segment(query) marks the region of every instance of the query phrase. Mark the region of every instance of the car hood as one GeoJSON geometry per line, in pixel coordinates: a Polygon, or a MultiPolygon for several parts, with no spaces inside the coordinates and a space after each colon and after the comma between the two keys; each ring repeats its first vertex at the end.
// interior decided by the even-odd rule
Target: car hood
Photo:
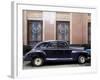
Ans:
{"type": "Polygon", "coordinates": [[[79,51],[84,51],[84,47],[69,47],[69,49],[79,51]]]}
{"type": "Polygon", "coordinates": [[[72,50],[72,53],[82,52],[86,52],[84,49],[84,47],[70,47],[68,48],[72,50]]]}

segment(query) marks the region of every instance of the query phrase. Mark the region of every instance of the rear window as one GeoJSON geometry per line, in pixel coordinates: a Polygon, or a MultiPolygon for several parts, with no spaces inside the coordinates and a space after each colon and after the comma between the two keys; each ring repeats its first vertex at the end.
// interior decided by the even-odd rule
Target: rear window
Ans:
{"type": "Polygon", "coordinates": [[[50,42],[48,47],[51,48],[57,48],[57,42],[50,42]]]}
{"type": "Polygon", "coordinates": [[[68,46],[66,42],[58,42],[57,47],[60,48],[68,48],[68,46]]]}

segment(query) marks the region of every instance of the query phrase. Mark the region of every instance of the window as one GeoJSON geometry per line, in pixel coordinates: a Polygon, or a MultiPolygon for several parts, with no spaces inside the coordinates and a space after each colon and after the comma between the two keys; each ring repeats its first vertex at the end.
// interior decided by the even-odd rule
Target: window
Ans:
{"type": "Polygon", "coordinates": [[[57,42],[50,42],[48,47],[51,48],[55,48],[53,49],[57,48],[57,42]]]}
{"type": "Polygon", "coordinates": [[[56,24],[56,39],[59,40],[63,40],[67,42],[69,42],[69,35],[70,37],[69,32],[70,32],[69,27],[69,22],[65,21],[57,21],[56,24]]]}
{"type": "Polygon", "coordinates": [[[28,36],[27,34],[28,38],[28,44],[33,46],[38,42],[42,41],[42,21],[40,21],[36,20],[38,21],[30,20],[28,22],[28,36]]]}
{"type": "Polygon", "coordinates": [[[57,47],[60,48],[67,48],[68,47],[67,43],[63,42],[58,42],[57,47]]]}
{"type": "Polygon", "coordinates": [[[36,48],[39,48],[44,49],[48,47],[48,43],[44,42],[46,43],[39,44],[36,48]]]}

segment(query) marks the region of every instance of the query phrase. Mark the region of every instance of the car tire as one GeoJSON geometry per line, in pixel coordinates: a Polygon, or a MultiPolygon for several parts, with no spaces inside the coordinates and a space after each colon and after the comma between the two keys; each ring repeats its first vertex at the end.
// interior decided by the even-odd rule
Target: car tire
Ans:
{"type": "Polygon", "coordinates": [[[79,64],[83,64],[87,61],[86,60],[85,56],[81,55],[78,57],[78,62],[79,64]]]}
{"type": "Polygon", "coordinates": [[[44,61],[44,59],[40,57],[37,57],[33,59],[32,62],[31,62],[33,66],[37,66],[38,67],[43,65],[44,61]]]}

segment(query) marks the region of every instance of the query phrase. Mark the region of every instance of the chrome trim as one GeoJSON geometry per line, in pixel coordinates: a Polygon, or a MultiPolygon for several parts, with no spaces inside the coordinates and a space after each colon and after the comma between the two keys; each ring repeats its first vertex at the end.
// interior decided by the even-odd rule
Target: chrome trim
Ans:
{"type": "Polygon", "coordinates": [[[73,58],[46,58],[46,60],[73,60],[73,58]]]}

